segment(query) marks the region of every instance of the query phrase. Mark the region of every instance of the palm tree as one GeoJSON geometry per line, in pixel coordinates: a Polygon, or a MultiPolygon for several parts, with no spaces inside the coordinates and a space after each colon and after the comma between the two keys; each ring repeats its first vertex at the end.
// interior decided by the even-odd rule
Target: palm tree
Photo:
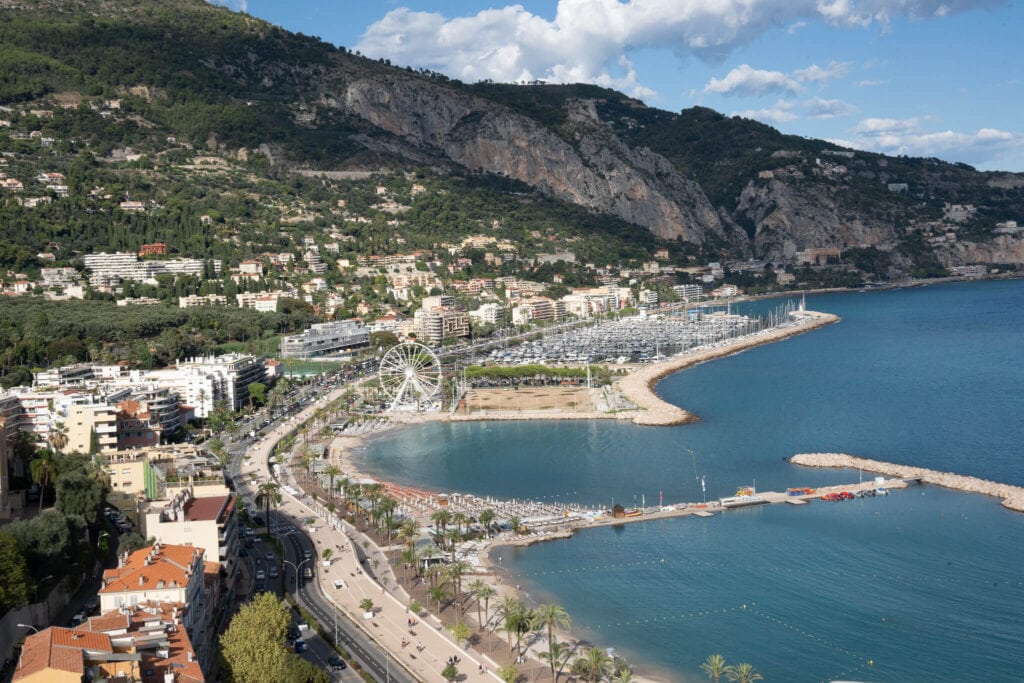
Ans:
{"type": "Polygon", "coordinates": [[[431,522],[433,522],[435,526],[435,532],[442,535],[447,527],[448,523],[452,521],[452,512],[446,508],[440,508],[433,513],[430,517],[431,522]]]}
{"type": "Polygon", "coordinates": [[[456,526],[456,528],[461,535],[462,532],[462,525],[468,522],[469,519],[467,515],[461,512],[457,512],[452,515],[452,521],[456,526]]]}
{"type": "Polygon", "coordinates": [[[33,482],[39,485],[40,489],[39,510],[41,513],[45,496],[45,489],[50,479],[57,473],[58,462],[54,452],[47,450],[42,450],[30,463],[30,472],[33,482]]]}
{"type": "Polygon", "coordinates": [[[382,496],[378,504],[378,511],[383,522],[384,531],[386,532],[388,542],[390,545],[392,526],[392,521],[394,512],[399,505],[395,499],[388,496],[382,496]]]}
{"type": "Polygon", "coordinates": [[[509,519],[509,523],[511,531],[514,535],[519,533],[521,522],[520,518],[514,516],[509,519]]]}
{"type": "Polygon", "coordinates": [[[720,677],[726,673],[727,667],[725,658],[719,654],[712,654],[699,667],[707,674],[709,679],[712,679],[715,683],[719,682],[720,677]]]}
{"type": "Polygon", "coordinates": [[[574,652],[574,648],[568,644],[555,640],[549,643],[549,650],[545,652],[540,652],[538,656],[542,659],[549,661],[551,667],[553,672],[555,683],[558,681],[558,677],[574,652]]]}
{"type": "Polygon", "coordinates": [[[729,681],[733,681],[739,683],[753,683],[759,680],[763,680],[763,676],[755,671],[752,665],[748,663],[740,663],[742,664],[728,666],[725,670],[725,674],[729,681]]]}
{"type": "Polygon", "coordinates": [[[430,588],[427,592],[429,599],[437,603],[437,607],[438,615],[440,615],[441,609],[441,603],[449,597],[448,589],[442,584],[430,588]]]}
{"type": "Polygon", "coordinates": [[[518,632],[518,626],[525,608],[522,602],[514,596],[506,595],[503,599],[500,609],[503,619],[502,629],[506,631],[509,635],[509,654],[512,655],[513,647],[512,635],[518,632]]]}
{"type": "Polygon", "coordinates": [[[68,443],[68,438],[67,429],[63,423],[57,423],[52,427],[50,429],[50,433],[47,439],[58,456],[68,443]]]}
{"type": "Polygon", "coordinates": [[[300,462],[305,470],[305,482],[309,481],[311,467],[316,460],[316,455],[310,450],[308,446],[303,446],[300,457],[300,462]]]}
{"type": "MultiPolygon", "coordinates": [[[[546,628],[548,639],[548,648],[550,653],[554,639],[553,628],[569,628],[571,620],[568,614],[562,606],[555,604],[542,604],[533,610],[533,619],[531,624],[531,628],[536,629],[546,628]]],[[[552,659],[550,663],[553,679],[555,676],[555,663],[552,659]]]]}
{"type": "Polygon", "coordinates": [[[623,668],[616,673],[611,679],[611,683],[633,683],[633,674],[631,669],[627,668],[623,668]]]}
{"type": "Polygon", "coordinates": [[[335,478],[342,473],[339,467],[335,464],[331,464],[324,470],[324,474],[329,477],[329,493],[333,495],[335,478]]]}
{"type": "Polygon", "coordinates": [[[271,504],[275,507],[280,504],[283,498],[280,492],[280,485],[274,482],[263,482],[258,487],[255,501],[257,505],[265,507],[265,518],[266,526],[269,532],[269,511],[271,504]]]}
{"type": "Polygon", "coordinates": [[[476,600],[478,612],[478,624],[482,627],[484,622],[483,621],[481,611],[481,603],[482,595],[485,589],[490,589],[490,587],[483,579],[476,579],[469,585],[469,589],[476,600]]]}
{"type": "MultiPolygon", "coordinates": [[[[471,567],[468,562],[460,560],[449,564],[444,568],[444,577],[452,584],[455,599],[459,600],[462,593],[462,577],[470,571],[471,567]]],[[[456,615],[458,617],[458,609],[456,615]]]]}
{"type": "Polygon", "coordinates": [[[491,526],[495,518],[495,514],[493,510],[488,508],[480,512],[478,519],[479,523],[483,526],[486,531],[488,537],[490,537],[491,526]]]}
{"type": "Polygon", "coordinates": [[[584,655],[576,660],[573,665],[573,673],[577,675],[583,680],[593,683],[597,683],[612,671],[612,660],[604,651],[599,648],[592,647],[587,649],[584,655]]]}

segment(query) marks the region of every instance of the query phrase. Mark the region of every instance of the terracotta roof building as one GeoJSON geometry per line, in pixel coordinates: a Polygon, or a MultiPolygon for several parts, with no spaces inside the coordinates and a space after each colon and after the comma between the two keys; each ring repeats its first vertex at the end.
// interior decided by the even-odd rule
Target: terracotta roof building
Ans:
{"type": "Polygon", "coordinates": [[[104,570],[103,584],[99,592],[101,613],[135,607],[144,603],[182,603],[185,607],[184,614],[180,616],[181,623],[195,647],[196,653],[205,670],[207,663],[207,631],[211,622],[210,613],[213,607],[204,577],[203,548],[158,543],[153,546],[136,551],[124,558],[119,568],[104,570]]]}
{"type": "Polygon", "coordinates": [[[108,680],[139,681],[145,683],[165,683],[169,680],[179,683],[203,683],[205,677],[186,630],[179,626],[186,607],[182,602],[142,602],[92,618],[76,629],[50,628],[27,638],[13,681],[79,681],[108,680]]]}

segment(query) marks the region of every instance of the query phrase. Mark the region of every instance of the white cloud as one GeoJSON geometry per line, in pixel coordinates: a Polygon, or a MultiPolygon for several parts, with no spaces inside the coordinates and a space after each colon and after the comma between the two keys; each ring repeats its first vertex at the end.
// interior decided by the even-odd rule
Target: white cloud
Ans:
{"type": "Polygon", "coordinates": [[[814,64],[804,69],[799,69],[793,72],[795,78],[802,82],[811,82],[820,83],[829,80],[845,77],[849,73],[850,62],[842,62],[832,61],[824,68],[814,64]]]}
{"type": "Polygon", "coordinates": [[[856,109],[854,106],[841,100],[835,99],[825,99],[817,97],[813,97],[805,102],[807,109],[807,115],[811,118],[825,119],[851,115],[856,109]]]}
{"type": "Polygon", "coordinates": [[[789,92],[794,93],[802,90],[802,86],[794,80],[782,72],[755,69],[746,64],[733,69],[721,80],[714,78],[705,86],[704,92],[724,95],[759,96],[769,93],[789,92]]]}
{"type": "Polygon", "coordinates": [[[800,118],[793,110],[794,106],[792,103],[780,100],[771,107],[754,110],[749,110],[733,112],[730,116],[738,116],[767,123],[778,124],[790,122],[800,118]]]}
{"type": "Polygon", "coordinates": [[[888,84],[890,82],[887,80],[876,80],[867,79],[859,81],[856,85],[859,87],[874,87],[888,84]]]}
{"type": "Polygon", "coordinates": [[[868,118],[862,120],[854,127],[853,132],[862,135],[872,136],[891,135],[904,135],[913,132],[919,128],[920,118],[895,119],[887,118],[868,118]]]}
{"type": "Polygon", "coordinates": [[[354,48],[371,57],[386,57],[396,63],[431,68],[464,80],[494,79],[502,82],[533,78],[559,82],[583,81],[621,88],[633,94],[644,91],[627,59],[630,50],[645,48],[668,48],[684,59],[690,54],[709,62],[721,61],[736,48],[780,27],[816,22],[848,28],[876,24],[886,27],[891,19],[904,16],[922,18],[1000,4],[1006,0],[853,0],[673,0],[558,0],[556,14],[552,20],[533,14],[520,5],[511,5],[457,18],[400,8],[391,11],[368,28],[354,48]]]}
{"type": "Polygon", "coordinates": [[[790,25],[787,29],[787,33],[790,35],[796,35],[800,30],[809,24],[805,21],[797,21],[790,25]]]}
{"type": "Polygon", "coordinates": [[[984,127],[973,133],[959,132],[950,130],[930,132],[922,130],[920,123],[932,118],[922,118],[896,119],[870,118],[860,121],[852,130],[854,138],[841,142],[855,148],[891,154],[943,158],[975,164],[990,162],[1024,150],[1024,134],[984,127]]]}

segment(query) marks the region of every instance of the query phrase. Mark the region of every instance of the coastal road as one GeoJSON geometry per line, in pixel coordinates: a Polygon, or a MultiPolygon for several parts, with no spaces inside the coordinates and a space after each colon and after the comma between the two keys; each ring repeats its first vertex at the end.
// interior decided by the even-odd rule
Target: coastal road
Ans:
{"type": "MultiPolygon", "coordinates": [[[[379,680],[400,683],[413,683],[418,680],[392,661],[390,656],[377,645],[356,626],[347,615],[336,608],[323,594],[316,580],[304,580],[300,574],[295,584],[288,584],[292,594],[298,603],[317,620],[326,634],[334,631],[338,645],[346,649],[361,666],[379,680]]],[[[292,533],[287,536],[284,544],[290,565],[285,565],[290,572],[289,577],[296,576],[292,566],[300,566],[304,550],[313,550],[313,545],[304,534],[292,533]]],[[[298,530],[301,521],[289,520],[298,530]]]]}
{"type": "MultiPolygon", "coordinates": [[[[282,507],[272,512],[271,517],[275,519],[274,526],[279,529],[289,526],[294,530],[282,539],[289,564],[285,564],[281,579],[296,599],[319,623],[324,632],[334,631],[337,622],[337,642],[367,671],[379,680],[412,683],[417,680],[393,661],[391,656],[356,626],[347,615],[339,610],[335,615],[335,609],[315,581],[304,582],[300,575],[293,586],[287,583],[289,576],[294,576],[294,570],[303,560],[303,549],[314,551],[314,545],[302,530],[305,513],[299,507],[292,515],[287,502],[282,507]]],[[[312,410],[312,406],[290,420],[283,415],[266,428],[267,439],[255,441],[245,436],[227,447],[232,456],[229,471],[235,483],[241,483],[243,474],[268,474],[269,467],[266,461],[273,446],[292,426],[308,418],[312,410]]],[[[247,502],[253,502],[254,491],[247,483],[238,487],[237,494],[247,502]]],[[[327,670],[325,653],[321,648],[311,647],[323,668],[327,670]]],[[[316,557],[306,565],[315,563],[316,557]]]]}

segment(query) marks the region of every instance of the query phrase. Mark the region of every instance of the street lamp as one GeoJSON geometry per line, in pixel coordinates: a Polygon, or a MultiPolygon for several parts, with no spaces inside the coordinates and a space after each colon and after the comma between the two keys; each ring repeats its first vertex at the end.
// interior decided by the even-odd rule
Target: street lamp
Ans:
{"type": "Polygon", "coordinates": [[[296,588],[298,588],[298,582],[299,570],[305,563],[310,561],[312,558],[307,558],[296,564],[288,560],[283,560],[283,564],[290,565],[292,566],[295,572],[295,580],[296,588]]]}
{"type": "Polygon", "coordinates": [[[40,629],[39,628],[29,624],[28,624],[19,623],[15,625],[18,627],[28,628],[33,629],[34,633],[38,633],[40,629]]]}

